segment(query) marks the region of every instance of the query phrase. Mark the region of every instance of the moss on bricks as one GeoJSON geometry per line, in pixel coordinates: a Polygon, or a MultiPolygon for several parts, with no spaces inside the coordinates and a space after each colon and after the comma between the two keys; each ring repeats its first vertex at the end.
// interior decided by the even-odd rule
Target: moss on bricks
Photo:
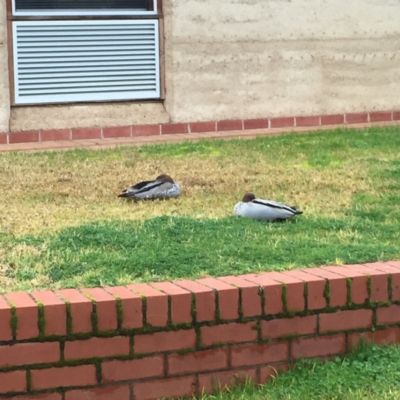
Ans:
{"type": "Polygon", "coordinates": [[[179,355],[185,355],[187,354],[196,352],[198,350],[191,348],[183,348],[185,349],[178,350],[177,353],[179,355]]]}
{"type": "Polygon", "coordinates": [[[121,329],[123,324],[124,316],[122,301],[120,297],[116,296],[116,305],[117,321],[117,325],[118,329],[121,329]]]}
{"type": "Polygon", "coordinates": [[[96,373],[96,377],[99,384],[101,383],[102,379],[102,374],[101,361],[99,360],[98,359],[95,363],[96,373]]]}
{"type": "Polygon", "coordinates": [[[295,317],[296,316],[301,316],[306,315],[306,312],[300,312],[293,310],[289,311],[288,310],[285,314],[286,317],[291,318],[295,317]]]}
{"type": "Polygon", "coordinates": [[[93,302],[93,309],[91,315],[90,315],[92,327],[92,331],[97,334],[99,333],[98,324],[97,305],[97,304],[94,300],[93,302]]]}
{"type": "Polygon", "coordinates": [[[261,324],[261,320],[257,320],[255,324],[252,329],[257,331],[257,342],[260,343],[261,343],[262,339],[261,324]]]}
{"type": "Polygon", "coordinates": [[[287,285],[284,283],[282,283],[282,300],[284,313],[286,314],[288,313],[288,309],[287,292],[287,285]]]}
{"type": "Polygon", "coordinates": [[[305,282],[304,285],[304,289],[303,293],[304,299],[305,311],[308,312],[308,282],[305,282]]]}
{"type": "Polygon", "coordinates": [[[14,303],[10,303],[11,311],[10,325],[12,332],[13,339],[16,340],[18,326],[19,324],[18,317],[16,312],[16,308],[14,303]]]}
{"type": "Polygon", "coordinates": [[[219,304],[219,292],[217,290],[213,289],[215,297],[215,321],[220,322],[221,322],[221,318],[219,304]]]}
{"type": "Polygon", "coordinates": [[[243,320],[244,316],[243,306],[243,302],[242,298],[243,294],[243,289],[239,287],[238,288],[238,310],[239,320],[243,320]]]}
{"type": "Polygon", "coordinates": [[[352,301],[352,279],[350,278],[346,278],[347,294],[347,307],[351,309],[352,307],[353,302],[352,301]]]}
{"type": "Polygon", "coordinates": [[[144,328],[147,324],[147,298],[145,296],[141,296],[142,300],[142,317],[143,321],[142,322],[144,328]]]}
{"type": "Polygon", "coordinates": [[[202,346],[202,338],[201,331],[200,327],[196,327],[195,330],[196,334],[195,349],[199,350],[202,346]]]}
{"type": "Polygon", "coordinates": [[[378,324],[377,317],[377,313],[376,308],[374,311],[373,309],[372,318],[372,324],[373,330],[378,324]]]}
{"type": "Polygon", "coordinates": [[[195,324],[197,323],[197,312],[196,297],[194,293],[191,293],[191,311],[192,323],[195,324]]]}
{"type": "Polygon", "coordinates": [[[32,375],[30,370],[28,370],[27,373],[26,378],[27,376],[27,390],[29,393],[32,389],[32,375]]]}
{"type": "Polygon", "coordinates": [[[38,325],[39,335],[40,337],[44,337],[45,336],[46,328],[46,323],[44,307],[43,302],[42,304],[39,300],[37,303],[38,309],[38,325]]]}
{"type": "Polygon", "coordinates": [[[172,298],[169,294],[168,296],[168,314],[167,325],[172,325],[172,298]]]}
{"type": "Polygon", "coordinates": [[[264,316],[265,316],[265,310],[266,300],[265,293],[263,287],[260,286],[258,292],[259,295],[261,299],[261,315],[264,316]]]}
{"type": "Polygon", "coordinates": [[[289,340],[296,339],[300,336],[304,336],[305,335],[293,334],[285,334],[287,335],[283,335],[278,338],[278,340],[282,341],[282,340],[284,341],[289,340]]]}
{"type": "Polygon", "coordinates": [[[367,289],[368,297],[365,303],[366,305],[371,306],[372,304],[372,298],[371,300],[372,292],[372,279],[369,275],[367,278],[367,289]]]}
{"type": "Polygon", "coordinates": [[[71,305],[69,301],[65,301],[66,307],[66,322],[67,334],[68,336],[73,334],[73,323],[72,316],[71,305]]]}
{"type": "Polygon", "coordinates": [[[330,308],[330,303],[331,291],[329,279],[325,281],[325,286],[324,290],[323,295],[326,301],[327,307],[330,308]]]}

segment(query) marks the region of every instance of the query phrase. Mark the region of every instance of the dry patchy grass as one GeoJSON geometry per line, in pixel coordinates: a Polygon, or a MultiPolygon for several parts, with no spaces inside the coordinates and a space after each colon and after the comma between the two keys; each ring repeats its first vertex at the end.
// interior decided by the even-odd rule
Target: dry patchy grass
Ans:
{"type": "Polygon", "coordinates": [[[240,146],[232,156],[205,157],[194,155],[177,158],[171,157],[149,158],[136,151],[121,151],[114,159],[112,151],[98,151],[98,159],[70,158],[68,153],[59,153],[49,162],[45,157],[22,155],[16,158],[3,156],[1,163],[0,185],[4,189],[0,193],[1,230],[15,234],[36,233],[43,231],[56,231],[65,226],[72,226],[99,219],[123,219],[142,220],[161,215],[190,216],[194,218],[218,218],[231,215],[233,207],[246,191],[253,191],[260,197],[273,199],[301,207],[306,214],[321,215],[333,215],[350,206],[354,192],[376,191],[369,177],[363,160],[354,160],[332,168],[311,168],[304,164],[304,155],[300,155],[288,165],[270,161],[268,154],[255,154],[249,160],[249,154],[241,154],[240,146]],[[134,203],[116,197],[121,190],[138,181],[156,178],[159,173],[168,173],[182,185],[183,193],[177,200],[134,203]]]}

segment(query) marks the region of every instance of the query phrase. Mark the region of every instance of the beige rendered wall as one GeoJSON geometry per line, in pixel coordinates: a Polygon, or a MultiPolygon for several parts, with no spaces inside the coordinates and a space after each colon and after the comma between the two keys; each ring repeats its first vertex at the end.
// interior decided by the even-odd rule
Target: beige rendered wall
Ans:
{"type": "Polygon", "coordinates": [[[0,132],[7,132],[9,128],[10,109],[9,88],[8,63],[7,40],[6,10],[5,5],[1,1],[0,8],[0,132]]]}
{"type": "Polygon", "coordinates": [[[394,0],[163,0],[166,23],[167,96],[166,107],[174,121],[186,121],[322,114],[371,110],[388,110],[400,107],[400,1],[394,0]]]}
{"type": "MultiPolygon", "coordinates": [[[[127,103],[26,107],[12,108],[11,130],[137,124],[172,121],[177,122],[339,113],[347,112],[400,109],[400,2],[395,0],[163,0],[165,17],[166,103],[127,103]]],[[[0,97],[0,127],[8,108],[3,106],[4,100],[0,97]]],[[[0,86],[7,83],[1,57],[0,86]]],[[[4,18],[1,2],[0,17],[4,18]]]]}

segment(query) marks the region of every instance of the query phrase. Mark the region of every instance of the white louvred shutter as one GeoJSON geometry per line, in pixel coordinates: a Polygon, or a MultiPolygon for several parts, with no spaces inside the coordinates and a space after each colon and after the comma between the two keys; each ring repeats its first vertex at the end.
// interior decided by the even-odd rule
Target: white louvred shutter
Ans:
{"type": "Polygon", "coordinates": [[[15,104],[27,104],[140,99],[160,98],[158,20],[109,20],[63,21],[23,21],[13,22],[15,97],[15,104]]]}

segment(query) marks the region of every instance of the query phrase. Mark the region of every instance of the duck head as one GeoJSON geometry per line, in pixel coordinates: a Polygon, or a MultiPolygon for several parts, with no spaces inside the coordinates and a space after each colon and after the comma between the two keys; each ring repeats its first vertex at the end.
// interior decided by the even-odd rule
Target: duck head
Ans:
{"type": "Polygon", "coordinates": [[[252,193],[248,193],[250,192],[246,193],[245,194],[243,197],[242,202],[250,202],[256,199],[255,195],[252,193]]]}
{"type": "Polygon", "coordinates": [[[173,179],[168,175],[164,174],[159,175],[156,179],[156,180],[164,182],[167,182],[174,183],[173,179]]]}

